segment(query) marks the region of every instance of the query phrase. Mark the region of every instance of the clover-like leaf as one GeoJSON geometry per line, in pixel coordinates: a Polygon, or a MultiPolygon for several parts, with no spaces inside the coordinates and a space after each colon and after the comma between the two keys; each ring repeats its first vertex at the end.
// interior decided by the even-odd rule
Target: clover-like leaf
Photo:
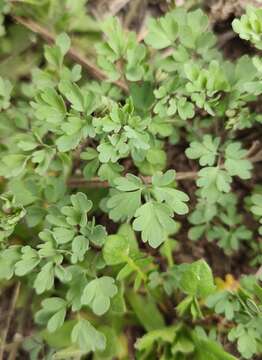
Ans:
{"type": "Polygon", "coordinates": [[[257,48],[261,50],[262,48],[262,37],[261,33],[262,19],[262,9],[258,7],[258,8],[251,6],[247,6],[246,14],[243,14],[240,19],[235,19],[232,24],[233,30],[237,33],[239,34],[240,38],[251,41],[257,48]]]}
{"type": "Polygon", "coordinates": [[[49,332],[54,332],[63,325],[65,319],[66,313],[66,308],[67,304],[66,301],[61,298],[57,297],[51,297],[53,298],[48,298],[43,300],[41,304],[42,305],[42,309],[37,312],[36,315],[36,322],[40,324],[46,323],[47,321],[47,328],[49,332]]]}
{"type": "Polygon", "coordinates": [[[15,274],[18,276],[23,276],[30,272],[39,264],[40,260],[39,256],[37,251],[29,246],[24,246],[21,251],[22,252],[22,256],[20,261],[18,261],[15,265],[15,274]]]}
{"type": "Polygon", "coordinates": [[[106,341],[105,336],[94,328],[88,320],[82,319],[77,322],[72,331],[71,336],[72,342],[78,345],[81,350],[87,353],[91,351],[102,351],[104,350],[106,345],[106,341]]]}
{"type": "Polygon", "coordinates": [[[225,153],[225,165],[224,163],[225,168],[231,176],[238,176],[242,179],[249,179],[251,176],[252,163],[247,159],[245,159],[246,155],[247,155],[247,151],[241,148],[241,143],[237,142],[229,144],[226,148],[225,153]]]}
{"type": "Polygon", "coordinates": [[[92,207],[92,203],[89,199],[88,201],[86,194],[79,192],[77,194],[73,195],[72,194],[70,198],[71,200],[72,206],[64,206],[61,210],[62,214],[66,215],[66,220],[69,225],[76,226],[74,225],[85,226],[87,223],[87,214],[90,210],[92,207]]]}
{"type": "Polygon", "coordinates": [[[0,175],[5,177],[8,178],[15,177],[19,175],[24,171],[26,166],[29,159],[29,156],[28,156],[21,154],[9,154],[2,157],[2,163],[0,171],[0,175]]]}
{"type": "Polygon", "coordinates": [[[164,174],[161,179],[161,175],[154,175],[152,178],[152,191],[157,201],[161,202],[165,202],[174,212],[180,215],[186,214],[188,211],[188,206],[184,203],[189,200],[189,197],[183,192],[179,190],[175,189],[170,186],[168,186],[171,182],[172,177],[175,177],[175,173],[170,170],[164,174]],[[170,182],[168,179],[170,176],[170,182]]]}
{"type": "Polygon", "coordinates": [[[218,154],[218,149],[220,141],[219,137],[213,139],[211,135],[204,135],[203,140],[204,141],[200,142],[193,141],[188,149],[186,149],[186,154],[188,158],[193,159],[199,159],[199,162],[201,166],[206,166],[206,165],[210,166],[214,165],[216,158],[218,154]]]}
{"type": "Polygon", "coordinates": [[[167,47],[171,45],[175,45],[175,41],[177,36],[178,29],[178,25],[171,12],[165,16],[158,19],[150,19],[148,26],[149,31],[144,41],[151,46],[156,49],[162,49],[167,47]]]}
{"type": "Polygon", "coordinates": [[[46,291],[51,289],[53,287],[54,283],[54,267],[52,262],[47,262],[42,268],[35,279],[34,284],[35,285],[33,285],[35,289],[37,294],[41,294],[46,291]]]}
{"type": "Polygon", "coordinates": [[[68,101],[70,101],[72,108],[78,111],[83,112],[85,108],[84,102],[84,98],[79,87],[76,84],[66,80],[62,80],[59,85],[59,89],[62,94],[66,97],[68,101]]]}
{"type": "Polygon", "coordinates": [[[1,252],[0,257],[0,277],[1,281],[3,279],[7,280],[11,279],[14,274],[15,269],[15,265],[19,260],[21,256],[20,254],[20,250],[19,246],[15,246],[13,245],[6,249],[1,252]]]}
{"type": "Polygon", "coordinates": [[[231,176],[227,172],[223,170],[218,167],[206,167],[202,169],[198,172],[199,177],[197,181],[197,185],[201,188],[201,195],[205,198],[209,199],[210,202],[216,202],[218,199],[221,193],[228,193],[230,190],[230,184],[232,180],[231,176]]]}
{"type": "Polygon", "coordinates": [[[259,341],[259,336],[256,330],[250,326],[250,327],[239,324],[238,326],[230,330],[229,334],[228,335],[228,339],[231,341],[236,341],[237,339],[237,346],[238,350],[242,356],[246,359],[252,359],[253,355],[256,354],[257,350],[257,345],[258,347],[257,341],[259,341]]]}
{"type": "Polygon", "coordinates": [[[136,219],[134,220],[133,225],[134,230],[142,232],[142,240],[149,243],[153,248],[157,247],[167,239],[170,234],[174,233],[177,229],[177,224],[172,218],[173,212],[167,205],[159,203],[154,201],[150,201],[138,208],[135,214],[136,219]]]}
{"type": "Polygon", "coordinates": [[[79,261],[83,261],[86,253],[89,248],[89,241],[85,236],[79,235],[74,238],[72,242],[72,263],[76,263],[79,261]]]}
{"type": "Polygon", "coordinates": [[[190,264],[182,264],[182,274],[179,283],[179,285],[182,291],[189,295],[204,298],[211,294],[215,288],[212,272],[208,264],[204,260],[200,260],[190,264]]]}
{"type": "Polygon", "coordinates": [[[141,180],[137,177],[128,173],[126,177],[117,177],[114,181],[115,186],[117,190],[110,190],[110,196],[106,204],[106,205],[109,210],[109,216],[112,220],[116,221],[128,219],[132,218],[137,210],[141,203],[141,198],[142,190],[144,187],[141,180]]]}
{"type": "Polygon", "coordinates": [[[73,229],[69,229],[62,227],[55,227],[53,230],[53,234],[55,239],[58,244],[64,244],[72,241],[75,235],[75,231],[73,229]]]}
{"type": "Polygon", "coordinates": [[[103,248],[103,256],[107,265],[116,265],[125,262],[126,256],[128,255],[129,251],[129,242],[126,236],[118,235],[119,234],[115,235],[111,235],[107,236],[104,247],[103,248]]]}
{"type": "Polygon", "coordinates": [[[107,312],[110,306],[110,299],[116,295],[117,291],[117,287],[116,287],[114,279],[108,276],[102,276],[102,277],[91,280],[85,288],[81,300],[82,304],[90,306],[95,314],[102,315],[107,312]]]}
{"type": "Polygon", "coordinates": [[[209,308],[214,308],[215,312],[218,314],[224,314],[226,318],[226,319],[231,320],[236,316],[236,311],[237,313],[240,309],[240,303],[238,299],[231,292],[227,291],[219,291],[218,293],[212,294],[206,299],[206,303],[209,308]]]}

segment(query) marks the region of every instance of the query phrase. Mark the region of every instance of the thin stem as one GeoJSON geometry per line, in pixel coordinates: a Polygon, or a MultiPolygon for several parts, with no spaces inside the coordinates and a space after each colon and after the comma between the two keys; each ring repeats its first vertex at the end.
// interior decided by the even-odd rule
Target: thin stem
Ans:
{"type": "Polygon", "coordinates": [[[143,273],[139,266],[134,262],[132,258],[130,258],[127,254],[124,258],[128,265],[135,271],[140,275],[141,279],[145,282],[147,281],[147,277],[145,273],[143,273]]]}
{"type": "MultiPolygon", "coordinates": [[[[101,181],[99,177],[94,177],[89,180],[87,180],[83,178],[70,178],[68,181],[68,186],[72,188],[78,187],[89,188],[95,188],[99,187],[102,188],[106,188],[110,186],[108,182],[106,181],[101,181]]],[[[176,181],[187,180],[196,180],[198,176],[198,171],[189,171],[187,172],[177,172],[176,175],[175,179],[176,181]]],[[[248,156],[245,158],[252,163],[262,162],[262,150],[260,150],[254,155],[250,157],[248,156]]],[[[152,180],[152,176],[141,176],[141,177],[145,184],[151,184],[152,180]]],[[[224,164],[219,164],[219,168],[223,169],[224,164]]],[[[252,148],[252,152],[253,154],[253,150],[252,148]]],[[[247,152],[250,153],[250,151],[247,152]]]]}
{"type": "Polygon", "coordinates": [[[250,312],[248,307],[236,291],[235,295],[242,306],[247,314],[252,318],[254,318],[254,317],[251,312],[250,312]]]}
{"type": "Polygon", "coordinates": [[[198,301],[196,297],[193,297],[193,301],[195,305],[198,312],[200,318],[203,319],[204,317],[203,318],[203,314],[202,312],[198,301]]]}
{"type": "MultiPolygon", "coordinates": [[[[94,187],[106,188],[110,186],[108,182],[106,181],[101,181],[99,177],[94,177],[89,180],[82,178],[78,177],[80,178],[74,177],[76,178],[70,178],[68,181],[68,186],[71,187],[77,187],[96,188],[94,187]]],[[[197,178],[197,173],[196,171],[193,171],[189,172],[177,172],[176,175],[176,179],[177,181],[184,180],[193,180],[197,178]]],[[[145,184],[151,184],[152,180],[152,176],[145,176],[141,177],[145,184]]]]}
{"type": "Polygon", "coordinates": [[[173,255],[172,251],[172,247],[170,245],[170,239],[168,239],[164,242],[164,246],[166,250],[166,256],[169,269],[170,267],[171,269],[174,265],[173,255]]]}

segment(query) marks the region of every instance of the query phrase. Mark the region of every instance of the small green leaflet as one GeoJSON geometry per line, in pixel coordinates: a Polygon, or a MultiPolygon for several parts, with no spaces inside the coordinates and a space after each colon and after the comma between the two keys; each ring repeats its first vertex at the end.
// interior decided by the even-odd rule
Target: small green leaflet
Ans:
{"type": "Polygon", "coordinates": [[[114,182],[116,189],[111,191],[109,200],[106,202],[109,209],[109,216],[115,221],[123,220],[129,218],[136,217],[133,223],[134,230],[138,231],[142,231],[142,238],[144,242],[148,242],[153,247],[157,247],[166,239],[168,235],[175,232],[177,228],[177,223],[172,219],[174,212],[181,215],[188,212],[188,208],[185,203],[190,199],[184,192],[174,189],[171,185],[175,178],[175,170],[168,170],[165,174],[158,173],[152,177],[152,185],[144,185],[140,179],[133,175],[129,174],[125,177],[116,178],[114,182]],[[141,206],[141,197],[142,193],[145,197],[146,203],[141,206]],[[151,199],[152,195],[155,199],[151,199]],[[147,196],[150,192],[150,197],[147,196]]]}
{"type": "Polygon", "coordinates": [[[257,7],[249,5],[246,9],[246,13],[242,15],[240,19],[235,19],[232,23],[233,30],[238,33],[240,38],[251,41],[258,49],[262,50],[261,24],[262,22],[262,10],[259,6],[257,7]]]}
{"type": "Polygon", "coordinates": [[[106,204],[109,210],[109,217],[116,222],[121,221],[132,218],[139,207],[141,203],[141,189],[135,191],[125,192],[110,191],[110,197],[106,204]]]}
{"type": "Polygon", "coordinates": [[[41,93],[34,99],[35,101],[30,103],[32,107],[35,111],[36,117],[41,120],[45,120],[49,123],[53,125],[59,124],[65,119],[66,113],[66,107],[64,102],[62,96],[57,93],[55,89],[48,87],[41,91],[41,93]]]}
{"type": "Polygon", "coordinates": [[[147,52],[147,51],[146,47],[142,44],[135,44],[133,47],[128,49],[127,52],[127,64],[125,68],[126,76],[127,79],[134,82],[142,79],[145,71],[144,70],[143,62],[146,56],[147,52]]]}
{"type": "Polygon", "coordinates": [[[67,301],[71,304],[72,311],[78,311],[82,308],[81,299],[84,289],[88,282],[85,272],[83,268],[76,265],[70,267],[70,272],[72,277],[71,281],[68,284],[69,288],[67,292],[66,297],[67,301]]]}
{"type": "Polygon", "coordinates": [[[224,164],[225,168],[229,174],[229,175],[234,176],[238,176],[242,179],[249,179],[251,176],[252,163],[249,160],[245,159],[246,155],[247,155],[247,151],[241,148],[241,143],[237,142],[229,144],[226,148],[225,153],[225,159],[226,159],[224,164]]]}
{"type": "Polygon", "coordinates": [[[212,293],[215,289],[215,287],[212,272],[208,264],[204,260],[200,260],[190,264],[181,264],[181,276],[179,282],[179,286],[183,292],[191,296],[205,298],[212,293]]]}
{"type": "Polygon", "coordinates": [[[201,189],[201,196],[208,199],[210,203],[216,202],[219,197],[221,193],[228,193],[230,190],[230,185],[232,181],[231,176],[227,172],[223,170],[218,167],[205,167],[198,172],[199,177],[197,180],[197,184],[201,189]]]}
{"type": "Polygon", "coordinates": [[[107,265],[117,265],[122,263],[125,262],[126,256],[128,255],[129,251],[129,242],[127,238],[127,237],[120,235],[116,234],[118,235],[111,235],[107,236],[104,247],[103,248],[103,256],[107,265]]]}
{"type": "Polygon", "coordinates": [[[115,179],[114,183],[117,190],[122,191],[134,191],[138,189],[143,188],[143,184],[140,178],[132,174],[128,174],[124,177],[120,177],[115,179]]]}
{"type": "Polygon", "coordinates": [[[142,254],[139,253],[135,236],[134,232],[131,227],[131,226],[127,224],[123,224],[122,229],[120,228],[121,233],[119,232],[115,235],[109,235],[106,240],[103,249],[103,256],[105,261],[107,265],[117,265],[122,264],[123,266],[119,272],[117,276],[117,280],[122,280],[126,278],[133,273],[135,273],[134,289],[138,289],[142,282],[147,282],[147,276],[142,267],[146,267],[148,264],[149,258],[145,259],[142,254]]]}
{"type": "Polygon", "coordinates": [[[110,306],[110,299],[117,294],[117,288],[115,284],[115,281],[112,277],[104,276],[90,281],[86,286],[83,293],[81,300],[82,304],[90,306],[95,314],[102,315],[107,312],[110,306]]]}
{"type": "MultiPolygon", "coordinates": [[[[180,116],[182,120],[185,120],[193,118],[195,114],[194,104],[190,102],[184,97],[180,97],[177,99],[171,98],[168,103],[169,105],[167,109],[167,115],[170,116],[175,115],[177,112],[179,116],[180,116]]],[[[162,102],[161,100],[158,104],[161,106],[162,102]]]]}
{"type": "Polygon", "coordinates": [[[75,235],[75,231],[73,230],[62,227],[55,227],[53,230],[53,234],[55,239],[58,245],[59,244],[65,244],[69,242],[71,242],[75,235]]]}
{"type": "Polygon", "coordinates": [[[23,276],[27,274],[33,270],[40,262],[40,259],[37,251],[29,246],[24,246],[21,251],[22,252],[22,256],[20,261],[18,261],[15,265],[15,274],[18,276],[23,276]]]}
{"type": "Polygon", "coordinates": [[[1,166],[0,173],[1,176],[5,176],[6,178],[15,177],[19,175],[25,170],[27,163],[29,159],[29,156],[24,155],[20,154],[9,154],[5,156],[4,155],[1,161],[2,162],[1,166]]]}
{"type": "Polygon", "coordinates": [[[114,182],[116,189],[110,192],[110,197],[106,204],[109,210],[109,216],[112,220],[117,221],[122,220],[131,219],[141,204],[141,198],[142,190],[144,186],[141,180],[137,177],[131,174],[127,174],[126,177],[117,177],[114,182]]]}
{"type": "Polygon", "coordinates": [[[62,80],[59,85],[59,89],[60,91],[66,98],[71,104],[72,108],[77,111],[82,112],[85,110],[84,99],[83,94],[82,96],[81,90],[76,84],[66,80],[62,80]]]}
{"type": "Polygon", "coordinates": [[[246,359],[252,359],[253,357],[257,352],[258,341],[262,340],[261,339],[257,331],[248,324],[246,326],[242,324],[240,324],[236,327],[231,329],[228,335],[228,339],[231,341],[236,341],[237,339],[237,346],[238,350],[242,356],[246,359]]]}
{"type": "Polygon", "coordinates": [[[71,336],[72,342],[78,345],[80,349],[87,353],[91,351],[102,351],[105,349],[106,345],[106,340],[104,335],[98,331],[92,326],[88,320],[82,319],[77,322],[77,323],[73,328],[71,336]]]}
{"type": "Polygon", "coordinates": [[[181,118],[181,119],[185,120],[193,118],[195,114],[195,110],[194,106],[195,105],[190,102],[184,97],[180,97],[178,101],[177,102],[177,109],[178,113],[181,118]]]}
{"type": "Polygon", "coordinates": [[[133,225],[134,230],[142,232],[142,240],[149,243],[149,245],[155,248],[157,247],[167,239],[169,235],[176,232],[178,224],[172,219],[173,213],[167,205],[159,203],[155,201],[150,201],[138,208],[135,214],[136,219],[134,220],[133,225]]]}
{"type": "Polygon", "coordinates": [[[56,152],[55,149],[49,148],[45,148],[47,149],[42,149],[34,152],[32,155],[31,161],[37,165],[35,168],[35,172],[39,174],[40,175],[44,175],[47,171],[53,158],[54,158],[56,152]]]}
{"type": "Polygon", "coordinates": [[[74,238],[72,242],[72,250],[73,254],[71,260],[72,258],[72,263],[77,263],[79,260],[80,262],[84,260],[84,256],[85,254],[89,248],[89,240],[85,237],[81,235],[79,235],[74,238]]]}
{"type": "Polygon", "coordinates": [[[51,289],[53,287],[54,283],[54,267],[52,262],[47,262],[42,268],[38,274],[34,282],[34,287],[36,291],[37,294],[41,294],[46,291],[51,289]]]}
{"type": "Polygon", "coordinates": [[[59,34],[56,38],[55,44],[59,47],[62,55],[64,56],[69,50],[71,45],[71,41],[69,37],[66,33],[62,32],[64,33],[59,34]]]}
{"type": "Polygon", "coordinates": [[[252,236],[252,232],[249,230],[243,225],[239,225],[236,227],[233,226],[229,229],[223,226],[220,226],[214,225],[210,230],[208,233],[208,240],[212,240],[216,239],[218,241],[218,245],[222,248],[223,248],[226,253],[230,253],[232,250],[237,251],[239,248],[242,241],[248,241],[252,236]]]}
{"type": "Polygon", "coordinates": [[[180,215],[186,214],[188,211],[188,206],[184,203],[189,200],[189,197],[183,192],[175,189],[169,186],[175,178],[175,171],[169,169],[165,174],[161,175],[154,175],[152,178],[152,192],[158,202],[164,202],[176,213],[180,215]]]}
{"type": "Polygon", "coordinates": [[[213,166],[216,160],[216,158],[218,154],[218,149],[220,141],[219,137],[213,139],[211,135],[204,135],[203,137],[203,141],[201,142],[193,141],[190,145],[190,146],[185,152],[188,158],[193,159],[199,159],[199,162],[201,166],[213,166]]]}
{"type": "Polygon", "coordinates": [[[92,206],[92,201],[88,200],[86,194],[79,192],[77,194],[73,195],[72,194],[70,198],[72,205],[73,206],[65,206],[61,209],[61,213],[65,215],[66,216],[66,220],[68,224],[74,226],[78,225],[82,226],[86,226],[87,222],[87,213],[91,210],[92,206]]]}
{"type": "Polygon", "coordinates": [[[5,250],[2,251],[0,255],[0,280],[4,280],[2,279],[8,280],[12,278],[14,274],[15,269],[15,265],[20,258],[21,258],[20,251],[20,247],[18,246],[11,246],[5,250]]]}
{"type": "Polygon", "coordinates": [[[36,315],[36,322],[40,324],[47,322],[47,328],[49,332],[54,332],[62,326],[64,322],[66,314],[66,308],[67,304],[66,301],[60,298],[56,297],[51,297],[53,298],[48,298],[42,301],[41,306],[42,304],[42,309],[37,312],[36,315]]]}
{"type": "Polygon", "coordinates": [[[76,116],[71,116],[67,118],[67,121],[62,123],[61,128],[64,134],[58,138],[57,137],[56,144],[60,152],[66,152],[70,150],[74,149],[80,144],[81,140],[87,137],[95,137],[95,131],[91,124],[92,120],[91,116],[87,116],[83,118],[76,116]]]}
{"type": "Polygon", "coordinates": [[[172,45],[175,46],[175,42],[177,35],[178,29],[178,25],[173,17],[172,13],[170,13],[165,16],[158,19],[151,19],[148,23],[148,28],[149,32],[145,39],[146,43],[156,49],[162,49],[168,47],[172,45]]]}
{"type": "Polygon", "coordinates": [[[66,33],[61,33],[61,34],[57,36],[54,46],[45,46],[45,57],[48,63],[53,67],[60,70],[62,65],[64,56],[68,51],[70,48],[71,43],[70,39],[66,33]]]}
{"type": "Polygon", "coordinates": [[[218,314],[224,314],[227,320],[233,320],[234,316],[236,316],[236,311],[237,313],[240,309],[240,304],[238,300],[231,292],[227,291],[219,291],[218,293],[212,294],[206,299],[206,303],[209,308],[214,308],[215,312],[218,314]]]}
{"type": "Polygon", "coordinates": [[[102,31],[106,34],[107,38],[107,43],[109,47],[108,51],[109,50],[112,50],[116,56],[116,58],[118,58],[122,55],[124,51],[126,46],[126,42],[127,38],[123,32],[122,29],[121,25],[118,19],[118,18],[113,17],[109,17],[103,22],[102,27],[102,31]]]}

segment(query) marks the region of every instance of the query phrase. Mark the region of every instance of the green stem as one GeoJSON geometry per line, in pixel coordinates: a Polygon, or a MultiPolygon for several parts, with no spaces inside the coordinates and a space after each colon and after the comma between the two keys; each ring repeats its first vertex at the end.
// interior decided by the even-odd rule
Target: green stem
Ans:
{"type": "Polygon", "coordinates": [[[250,312],[248,307],[239,295],[237,292],[236,294],[235,294],[238,300],[246,312],[250,317],[250,318],[254,318],[253,314],[250,312]]]}
{"type": "Polygon", "coordinates": [[[196,307],[199,315],[202,320],[204,317],[202,312],[197,298],[195,297],[194,296],[194,300],[193,300],[196,307]]]}
{"type": "Polygon", "coordinates": [[[169,269],[170,267],[171,269],[174,265],[174,261],[173,259],[172,248],[170,246],[170,241],[171,240],[167,239],[164,244],[164,245],[166,252],[166,256],[169,269]]]}
{"type": "Polygon", "coordinates": [[[138,273],[145,283],[147,281],[147,277],[145,273],[143,273],[143,272],[138,265],[134,262],[132,258],[127,255],[124,258],[127,263],[132,269],[138,273]]]}

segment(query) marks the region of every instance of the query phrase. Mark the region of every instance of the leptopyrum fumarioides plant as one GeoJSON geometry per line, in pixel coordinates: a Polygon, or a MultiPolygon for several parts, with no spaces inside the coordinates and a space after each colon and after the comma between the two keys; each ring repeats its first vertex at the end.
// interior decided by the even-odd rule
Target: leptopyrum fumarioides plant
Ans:
{"type": "Polygon", "coordinates": [[[118,359],[207,360],[254,359],[262,352],[262,289],[259,283],[260,272],[255,276],[242,276],[239,281],[229,276],[225,280],[213,278],[212,269],[205,259],[195,255],[184,261],[178,255],[186,238],[204,248],[210,245],[220,253],[222,264],[226,256],[234,258],[241,250],[248,254],[254,275],[261,264],[261,245],[262,193],[255,167],[261,159],[261,150],[244,140],[245,133],[252,134],[252,139],[259,140],[262,120],[256,106],[262,93],[262,61],[258,51],[262,49],[262,10],[249,7],[242,17],[233,21],[233,30],[243,39],[250,41],[255,56],[244,55],[233,62],[226,60],[218,49],[216,37],[209,29],[208,17],[201,10],[189,11],[178,8],[157,19],[149,18],[145,40],[139,42],[135,33],[124,30],[117,18],[107,18],[101,26],[103,37],[96,45],[98,73],[105,78],[97,82],[87,79],[66,33],[57,36],[54,44],[44,46],[44,65],[33,70],[30,80],[15,84],[7,77],[0,77],[0,172],[1,178],[0,215],[0,277],[4,288],[11,284],[19,283],[21,296],[36,322],[33,331],[21,341],[29,359],[118,359]],[[237,188],[242,186],[249,191],[245,195],[237,188]],[[67,54],[77,62],[68,62],[67,54]]]}

